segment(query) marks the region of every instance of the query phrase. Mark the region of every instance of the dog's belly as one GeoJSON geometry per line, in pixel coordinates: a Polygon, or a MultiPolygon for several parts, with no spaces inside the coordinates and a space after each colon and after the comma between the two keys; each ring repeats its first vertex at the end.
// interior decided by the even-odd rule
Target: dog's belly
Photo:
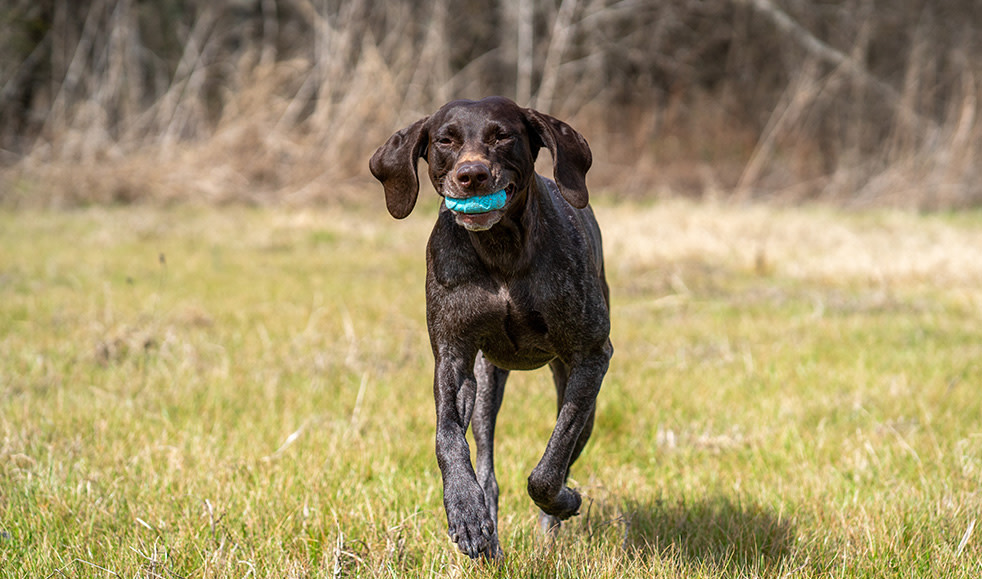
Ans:
{"type": "Polygon", "coordinates": [[[511,349],[511,345],[506,341],[505,345],[494,342],[486,344],[480,349],[486,358],[497,367],[509,370],[534,370],[547,364],[556,357],[553,353],[534,348],[517,351],[511,349]]]}

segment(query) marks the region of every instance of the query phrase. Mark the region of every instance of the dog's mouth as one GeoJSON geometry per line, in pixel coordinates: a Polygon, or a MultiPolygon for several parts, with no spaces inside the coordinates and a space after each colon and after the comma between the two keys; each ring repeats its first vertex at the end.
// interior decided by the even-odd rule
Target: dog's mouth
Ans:
{"type": "Polygon", "coordinates": [[[512,182],[493,192],[483,195],[472,195],[464,197],[445,195],[444,202],[447,208],[454,213],[456,222],[470,231],[483,231],[489,229],[503,217],[505,208],[514,195],[516,187],[512,182]]]}

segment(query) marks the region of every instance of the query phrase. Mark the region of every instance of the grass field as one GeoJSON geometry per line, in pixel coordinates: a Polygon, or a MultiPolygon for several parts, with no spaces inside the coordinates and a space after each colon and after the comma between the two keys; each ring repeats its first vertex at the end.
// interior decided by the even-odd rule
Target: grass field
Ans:
{"type": "Polygon", "coordinates": [[[551,431],[555,402],[547,370],[512,375],[499,422],[497,464],[502,493],[500,531],[507,558],[501,566],[476,565],[459,555],[446,536],[439,475],[433,453],[432,363],[424,322],[423,249],[437,205],[430,199],[403,223],[377,209],[115,208],[0,213],[0,577],[259,577],[980,577],[982,566],[982,327],[982,214],[933,215],[685,204],[599,205],[611,284],[614,357],[600,397],[594,437],[571,475],[586,498],[581,516],[568,522],[553,542],[539,537],[524,483],[551,431]]]}

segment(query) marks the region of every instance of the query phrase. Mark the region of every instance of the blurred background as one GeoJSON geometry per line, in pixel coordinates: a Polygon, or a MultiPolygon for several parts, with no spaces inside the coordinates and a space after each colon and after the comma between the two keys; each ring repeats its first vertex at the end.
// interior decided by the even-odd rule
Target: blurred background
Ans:
{"type": "Polygon", "coordinates": [[[452,99],[500,94],[567,120],[590,140],[596,160],[588,180],[594,193],[615,198],[693,197],[797,203],[814,200],[850,206],[897,206],[925,210],[954,209],[982,205],[982,133],[979,98],[982,87],[982,3],[977,0],[383,0],[4,0],[0,9],[0,203],[10,206],[70,207],[84,204],[183,201],[307,204],[345,202],[379,194],[367,171],[367,157],[393,132],[452,99]]]}

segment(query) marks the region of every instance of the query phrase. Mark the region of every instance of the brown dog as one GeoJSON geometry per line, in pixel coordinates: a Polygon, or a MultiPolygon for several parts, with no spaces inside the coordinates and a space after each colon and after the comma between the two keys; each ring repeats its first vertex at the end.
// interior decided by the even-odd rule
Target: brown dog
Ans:
{"type": "Polygon", "coordinates": [[[558,396],[558,419],[543,456],[528,478],[528,493],[541,510],[540,523],[545,530],[578,513],[582,498],[565,484],[570,468],[591,435],[596,399],[613,350],[609,338],[609,294],[605,278],[600,231],[588,202],[585,175],[593,160],[586,140],[566,123],[498,96],[476,101],[455,101],[393,135],[371,158],[370,171],[383,183],[387,208],[395,218],[405,218],[413,209],[418,193],[417,159],[426,158],[434,189],[445,198],[428,244],[426,289],[428,330],[435,359],[436,453],[442,475],[449,534],[462,552],[473,558],[501,556],[497,532],[498,487],[493,468],[493,435],[509,370],[530,370],[549,364],[558,396]],[[555,182],[534,173],[534,160],[543,145],[553,157],[555,182]],[[465,432],[473,420],[477,470],[472,466],[465,432]]]}

